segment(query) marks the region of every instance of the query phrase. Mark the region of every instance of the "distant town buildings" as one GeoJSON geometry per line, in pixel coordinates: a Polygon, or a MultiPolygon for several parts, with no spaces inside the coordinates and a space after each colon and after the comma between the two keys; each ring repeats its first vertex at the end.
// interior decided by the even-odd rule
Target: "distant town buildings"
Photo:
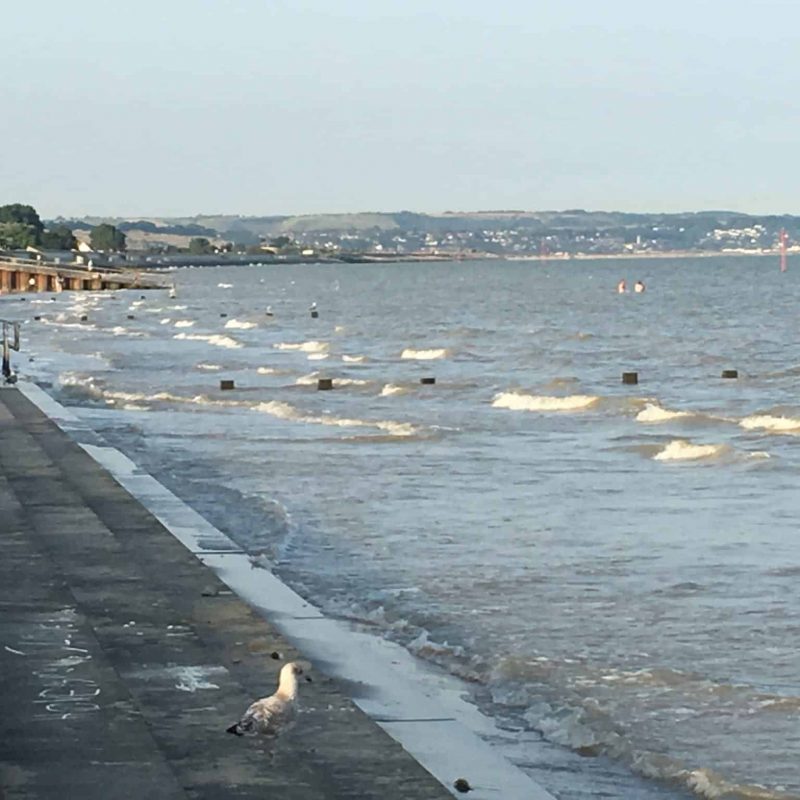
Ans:
{"type": "MultiPolygon", "coordinates": [[[[637,214],[617,212],[591,212],[578,209],[558,212],[488,211],[431,215],[402,212],[394,214],[343,214],[293,217],[207,217],[114,221],[128,236],[128,250],[168,253],[197,250],[197,242],[205,243],[207,252],[236,252],[308,258],[341,257],[359,253],[384,258],[396,255],[570,258],[584,256],[651,255],[674,253],[750,253],[773,252],[779,247],[780,230],[787,230],[790,251],[800,239],[800,216],[757,216],[728,212],[706,212],[679,214],[637,214]]],[[[99,220],[68,220],[80,243],[87,239],[88,228],[99,220]]]]}

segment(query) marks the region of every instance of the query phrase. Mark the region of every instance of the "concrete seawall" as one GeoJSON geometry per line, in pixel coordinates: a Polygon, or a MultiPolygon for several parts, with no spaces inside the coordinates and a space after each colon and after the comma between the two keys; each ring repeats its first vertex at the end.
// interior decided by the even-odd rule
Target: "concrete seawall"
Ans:
{"type": "Polygon", "coordinates": [[[0,572],[5,591],[0,627],[0,662],[4,679],[0,694],[0,796],[11,798],[65,797],[146,798],[442,798],[458,776],[480,787],[469,797],[544,800],[552,797],[499,755],[476,731],[492,734],[492,725],[458,695],[457,684],[421,665],[399,647],[326,618],[266,570],[253,569],[247,554],[39,389],[31,385],[0,390],[0,527],[4,552],[0,572]],[[269,761],[261,741],[231,737],[223,731],[253,699],[271,693],[282,662],[301,657],[312,660],[314,683],[301,685],[304,713],[269,761]]]}

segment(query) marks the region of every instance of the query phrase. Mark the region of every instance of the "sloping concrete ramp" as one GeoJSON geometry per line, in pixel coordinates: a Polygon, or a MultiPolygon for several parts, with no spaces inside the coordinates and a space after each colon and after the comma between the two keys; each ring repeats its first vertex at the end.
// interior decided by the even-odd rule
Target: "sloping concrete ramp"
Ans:
{"type": "Polygon", "coordinates": [[[327,798],[444,798],[455,777],[466,776],[478,787],[469,797],[548,800],[552,797],[476,735],[475,727],[492,727],[443,680],[421,673],[414,659],[394,645],[329,620],[266,570],[255,570],[235,544],[90,430],[40,389],[28,383],[21,390],[0,389],[0,586],[0,798],[147,798],[280,798],[284,800],[327,798]],[[295,729],[269,754],[263,740],[233,737],[223,731],[253,699],[272,692],[282,662],[307,656],[315,663],[314,683],[301,685],[303,712],[295,729]],[[388,676],[392,692],[374,678],[392,662],[398,674],[388,676]],[[345,684],[355,703],[341,692],[345,684]]]}

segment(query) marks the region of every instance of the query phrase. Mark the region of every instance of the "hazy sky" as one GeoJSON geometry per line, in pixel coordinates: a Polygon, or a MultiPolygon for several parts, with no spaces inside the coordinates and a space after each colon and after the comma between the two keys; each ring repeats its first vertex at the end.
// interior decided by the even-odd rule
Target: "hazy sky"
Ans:
{"type": "Polygon", "coordinates": [[[139,0],[127,4],[96,0],[28,0],[5,9],[0,26],[1,202],[32,202],[44,215],[241,213],[256,214],[412,209],[420,211],[570,208],[668,211],[726,208],[757,212],[800,212],[800,36],[800,3],[774,0],[491,0],[139,0]]]}

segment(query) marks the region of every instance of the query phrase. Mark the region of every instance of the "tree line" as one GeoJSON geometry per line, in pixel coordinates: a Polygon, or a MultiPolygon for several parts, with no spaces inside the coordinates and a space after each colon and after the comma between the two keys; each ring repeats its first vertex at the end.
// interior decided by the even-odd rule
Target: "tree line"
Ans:
{"type": "MultiPolygon", "coordinates": [[[[21,250],[29,247],[33,247],[49,250],[75,250],[79,243],[68,225],[60,224],[46,226],[33,206],[19,203],[14,203],[0,206],[0,248],[8,250],[21,250]]],[[[92,228],[90,238],[90,244],[93,250],[108,252],[123,252],[126,248],[126,235],[111,224],[101,224],[92,228]]]]}

